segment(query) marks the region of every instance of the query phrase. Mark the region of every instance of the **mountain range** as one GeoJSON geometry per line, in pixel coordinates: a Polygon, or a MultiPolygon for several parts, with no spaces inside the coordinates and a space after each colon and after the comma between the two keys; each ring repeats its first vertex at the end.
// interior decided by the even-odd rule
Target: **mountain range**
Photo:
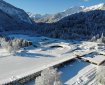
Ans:
{"type": "Polygon", "coordinates": [[[23,10],[19,8],[17,8],[10,4],[2,0],[0,0],[0,35],[3,31],[3,33],[7,32],[22,33],[27,33],[31,34],[44,36],[56,38],[69,39],[75,39],[83,38],[81,39],[87,38],[91,38],[92,36],[96,36],[98,33],[99,37],[101,34],[105,35],[105,4],[103,3],[88,7],[81,6],[79,7],[73,7],[62,12],[61,12],[54,14],[48,14],[44,15],[36,14],[35,15],[29,12],[27,13],[23,10]]]}
{"type": "Polygon", "coordinates": [[[56,22],[65,17],[73,14],[81,12],[85,12],[95,10],[105,10],[105,4],[103,3],[98,4],[93,6],[88,7],[82,6],[78,6],[72,7],[62,12],[61,12],[54,14],[47,14],[43,15],[39,14],[35,14],[28,12],[28,14],[32,20],[36,22],[36,23],[40,22],[44,22],[49,23],[56,22]]]}

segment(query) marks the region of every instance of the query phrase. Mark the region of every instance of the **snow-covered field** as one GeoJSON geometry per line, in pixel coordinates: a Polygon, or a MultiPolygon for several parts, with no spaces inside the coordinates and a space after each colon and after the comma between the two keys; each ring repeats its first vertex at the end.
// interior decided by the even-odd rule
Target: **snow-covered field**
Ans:
{"type": "MultiPolygon", "coordinates": [[[[80,70],[79,69],[77,73],[75,73],[75,70],[73,70],[73,73],[75,73],[75,75],[72,78],[69,78],[69,80],[65,82],[64,82],[66,85],[89,85],[90,82],[92,82],[94,78],[95,79],[95,75],[96,75],[96,66],[92,64],[89,65],[86,65],[86,63],[82,63],[84,65],[85,64],[85,66],[83,68],[82,65],[80,65],[82,68],[80,70]]],[[[95,85],[95,84],[91,84],[91,85],[95,85]]],[[[71,72],[70,72],[72,74],[71,72]]],[[[76,67],[76,66],[75,66],[76,67]]],[[[78,67],[77,67],[78,68],[78,67]]],[[[76,69],[76,68],[75,68],[76,69]]]]}
{"type": "MultiPolygon", "coordinates": [[[[78,55],[87,55],[92,52],[96,52],[100,55],[101,53],[102,57],[101,59],[103,62],[105,56],[103,55],[105,51],[104,45],[100,45],[99,43],[84,41],[67,41],[56,39],[49,38],[43,37],[34,37],[23,35],[10,35],[10,37],[21,38],[28,40],[33,42],[34,46],[31,46],[24,49],[22,49],[18,52],[17,52],[15,56],[10,56],[4,49],[0,48],[0,84],[3,82],[11,81],[29,74],[42,70],[48,67],[56,64],[63,61],[68,59],[75,58],[77,54],[78,55]],[[33,47],[36,46],[38,47],[33,47]]],[[[61,77],[64,84],[70,85],[71,82],[74,83],[78,80],[77,76],[81,76],[80,73],[83,73],[87,75],[87,71],[85,69],[89,68],[90,71],[93,67],[94,69],[94,65],[90,64],[80,60],[81,61],[77,61],[76,59],[76,61],[69,64],[68,66],[61,69],[59,70],[62,72],[62,76],[61,77]],[[83,72],[80,71],[84,70],[83,72]],[[73,80],[74,82],[71,81],[73,80]]],[[[100,56],[98,56],[95,53],[94,56],[97,56],[95,59],[100,59],[100,56]]],[[[94,61],[94,57],[93,59],[94,61]]],[[[84,78],[83,76],[82,78],[84,78]]]]}
{"type": "MultiPolygon", "coordinates": [[[[49,40],[43,41],[43,39],[42,37],[40,42],[40,46],[36,48],[32,46],[24,49],[21,49],[21,51],[17,52],[18,53],[14,56],[10,56],[4,49],[0,48],[1,52],[0,50],[0,57],[1,55],[0,62],[0,83],[14,80],[19,78],[20,77],[24,77],[24,76],[32,73],[35,72],[42,70],[48,67],[56,64],[63,61],[63,60],[75,58],[75,56],[70,54],[65,54],[67,51],[68,53],[68,51],[73,49],[72,44],[70,47],[69,44],[70,43],[58,42],[53,43],[53,40],[51,40],[47,41],[49,40]]],[[[37,41],[38,39],[35,38],[37,41]]],[[[39,39],[40,40],[40,37],[39,39]]],[[[35,43],[36,45],[36,42],[35,43]]]]}
{"type": "MultiPolygon", "coordinates": [[[[61,79],[63,84],[66,85],[90,85],[88,84],[92,85],[96,85],[94,84],[89,84],[94,81],[91,80],[94,79],[96,70],[96,66],[92,64],[86,63],[88,62],[83,61],[76,59],[78,60],[76,60],[72,62],[71,62],[63,67],[59,69],[59,71],[61,74],[61,79]]],[[[35,85],[35,80],[33,80],[31,81],[26,83],[25,85],[35,85]]]]}

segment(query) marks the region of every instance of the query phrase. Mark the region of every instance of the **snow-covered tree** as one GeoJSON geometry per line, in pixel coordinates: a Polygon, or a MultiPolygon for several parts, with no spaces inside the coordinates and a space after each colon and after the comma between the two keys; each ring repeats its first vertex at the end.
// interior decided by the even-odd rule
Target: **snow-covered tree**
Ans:
{"type": "Polygon", "coordinates": [[[20,48],[25,47],[32,45],[32,42],[21,39],[17,39],[5,37],[1,38],[0,39],[0,43],[1,47],[5,49],[11,54],[15,54],[17,50],[18,51],[20,48]]]}
{"type": "Polygon", "coordinates": [[[56,82],[55,80],[53,85],[62,85],[61,81],[60,80],[56,80],[56,82]]]}
{"type": "Polygon", "coordinates": [[[105,85],[105,66],[99,66],[97,70],[96,81],[97,79],[97,85],[105,85]]]}
{"type": "Polygon", "coordinates": [[[6,49],[8,52],[8,53],[13,54],[15,54],[17,50],[19,50],[20,47],[18,43],[13,40],[6,40],[6,38],[2,38],[1,40],[1,44],[0,42],[2,48],[6,49]]]}
{"type": "Polygon", "coordinates": [[[60,75],[57,71],[57,70],[52,67],[51,67],[49,68],[48,68],[44,70],[41,72],[41,76],[37,77],[35,81],[35,85],[62,85],[61,81],[60,80],[60,75]]]}
{"type": "Polygon", "coordinates": [[[95,42],[97,40],[96,37],[97,36],[93,36],[91,39],[92,42],[95,42]]]}

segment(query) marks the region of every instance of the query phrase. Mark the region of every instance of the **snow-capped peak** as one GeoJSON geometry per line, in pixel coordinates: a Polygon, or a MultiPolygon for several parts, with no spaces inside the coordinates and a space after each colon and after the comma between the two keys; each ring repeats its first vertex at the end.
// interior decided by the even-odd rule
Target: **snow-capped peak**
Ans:
{"type": "Polygon", "coordinates": [[[63,18],[72,14],[78,13],[81,12],[85,12],[95,10],[105,10],[105,4],[103,3],[101,3],[99,4],[87,7],[83,6],[78,6],[70,7],[70,8],[63,11],[64,12],[59,12],[55,14],[49,14],[45,16],[43,16],[39,14],[28,14],[34,21],[39,22],[49,22],[47,23],[51,22],[49,23],[54,22],[55,22],[63,18]]]}
{"type": "Polygon", "coordinates": [[[99,4],[93,6],[87,7],[83,10],[85,11],[98,10],[105,10],[105,4],[103,3],[101,3],[99,4]]]}
{"type": "Polygon", "coordinates": [[[104,6],[105,4],[105,3],[101,3],[99,4],[97,5],[101,7],[104,6]]]}

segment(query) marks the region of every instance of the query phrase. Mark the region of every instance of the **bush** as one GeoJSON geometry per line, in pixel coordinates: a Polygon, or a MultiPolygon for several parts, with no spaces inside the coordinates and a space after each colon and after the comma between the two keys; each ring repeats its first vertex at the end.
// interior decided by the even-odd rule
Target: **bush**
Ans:
{"type": "Polygon", "coordinates": [[[44,70],[41,72],[41,76],[37,77],[35,83],[35,85],[62,85],[60,79],[60,75],[57,71],[57,70],[52,67],[50,68],[48,68],[44,70]]]}
{"type": "Polygon", "coordinates": [[[4,39],[2,39],[1,42],[1,47],[5,49],[11,54],[15,54],[17,50],[19,50],[20,47],[19,44],[11,40],[7,41],[4,39]]]}
{"type": "Polygon", "coordinates": [[[21,39],[13,39],[6,37],[2,38],[4,37],[0,38],[0,43],[1,47],[5,49],[10,53],[15,54],[17,50],[18,51],[20,48],[25,47],[32,45],[32,42],[21,39]]]}
{"type": "Polygon", "coordinates": [[[105,85],[105,66],[99,66],[97,72],[96,78],[97,82],[97,85],[105,85]]]}

